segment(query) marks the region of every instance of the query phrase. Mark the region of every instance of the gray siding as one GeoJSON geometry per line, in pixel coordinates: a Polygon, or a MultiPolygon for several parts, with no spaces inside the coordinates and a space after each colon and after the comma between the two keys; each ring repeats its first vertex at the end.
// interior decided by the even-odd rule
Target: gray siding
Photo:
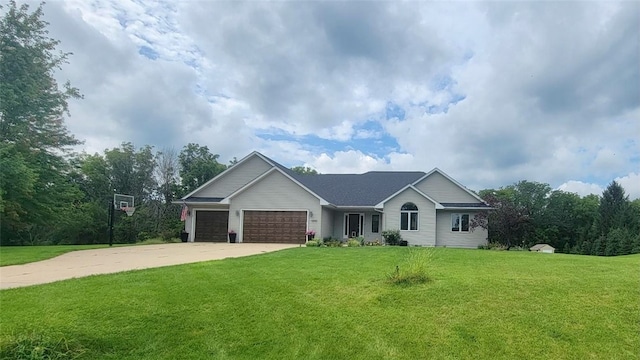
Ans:
{"type": "Polygon", "coordinates": [[[403,204],[407,202],[413,202],[417,206],[419,211],[418,220],[418,231],[399,231],[403,239],[408,241],[410,245],[435,246],[436,242],[436,215],[435,204],[424,197],[414,190],[409,188],[399,194],[384,204],[384,230],[393,230],[400,229],[400,210],[403,204]]]}
{"type": "Polygon", "coordinates": [[[224,198],[236,191],[273,167],[256,155],[243,162],[232,167],[224,173],[217,179],[204,188],[192,195],[196,197],[219,197],[224,198]]]}
{"type": "MultiPolygon", "coordinates": [[[[241,227],[243,210],[295,210],[299,211],[304,210],[311,211],[314,215],[313,219],[321,217],[322,211],[319,199],[312,195],[278,171],[274,171],[242,192],[231,198],[230,207],[229,227],[237,231],[239,242],[242,238],[242,231],[241,227]]],[[[313,230],[317,233],[321,232],[321,222],[308,221],[308,230],[313,230]]]]}
{"type": "Polygon", "coordinates": [[[475,214],[476,212],[460,210],[461,211],[438,210],[437,215],[437,239],[436,246],[442,246],[464,248],[471,248],[475,249],[480,245],[486,244],[488,235],[486,230],[481,228],[477,228],[472,231],[464,232],[455,232],[451,230],[451,216],[453,213],[466,214],[470,214],[470,220],[475,214]]]}
{"type": "Polygon", "coordinates": [[[333,226],[334,222],[335,212],[323,206],[322,210],[321,225],[322,232],[316,235],[316,237],[321,239],[327,237],[334,237],[334,228],[333,226]]]}
{"type": "Polygon", "coordinates": [[[414,186],[430,197],[439,202],[452,203],[480,203],[480,201],[439,173],[435,172],[414,186]]]}

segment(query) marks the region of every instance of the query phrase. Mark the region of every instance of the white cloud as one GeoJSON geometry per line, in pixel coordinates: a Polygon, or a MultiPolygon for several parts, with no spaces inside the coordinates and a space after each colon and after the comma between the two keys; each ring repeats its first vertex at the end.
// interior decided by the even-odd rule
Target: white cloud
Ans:
{"type": "Polygon", "coordinates": [[[321,154],[316,158],[307,164],[322,173],[362,173],[374,170],[389,170],[389,166],[383,159],[379,159],[355,150],[351,150],[347,151],[337,151],[331,156],[325,153],[321,154]]]}
{"type": "MultiPolygon", "coordinates": [[[[590,194],[601,195],[608,184],[603,186],[593,183],[586,183],[581,181],[571,180],[560,185],[558,189],[563,191],[575,193],[581,196],[585,196],[590,194]]],[[[629,173],[628,175],[615,178],[615,179],[624,189],[630,200],[639,199],[640,197],[640,173],[629,173]]]]}
{"type": "Polygon", "coordinates": [[[640,173],[631,173],[627,175],[622,177],[620,177],[615,179],[625,190],[627,194],[631,200],[640,198],[640,173]]]}
{"type": "Polygon", "coordinates": [[[602,187],[596,184],[582,182],[582,181],[571,180],[564,183],[558,187],[558,189],[566,192],[575,193],[581,196],[585,196],[590,194],[601,195],[603,191],[602,187]]]}

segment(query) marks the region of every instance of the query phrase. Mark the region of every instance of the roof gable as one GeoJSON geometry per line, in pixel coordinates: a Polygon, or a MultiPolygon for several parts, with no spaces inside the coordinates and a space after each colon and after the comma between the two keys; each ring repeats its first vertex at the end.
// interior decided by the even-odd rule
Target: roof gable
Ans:
{"type": "Polygon", "coordinates": [[[274,173],[279,173],[286,178],[298,186],[303,189],[311,195],[319,200],[321,205],[328,205],[325,199],[320,196],[293,178],[285,172],[279,167],[274,167],[269,170],[258,177],[241,188],[237,190],[221,201],[224,204],[228,204],[232,198],[246,191],[253,186],[257,184],[269,176],[274,173]]]}
{"type": "Polygon", "coordinates": [[[435,200],[424,193],[414,186],[410,184],[409,184],[398,191],[392,194],[383,200],[376,204],[376,208],[383,208],[385,203],[391,200],[397,196],[403,193],[409,189],[413,190],[420,195],[434,204],[436,209],[443,209],[444,207],[435,200]]]}
{"type": "Polygon", "coordinates": [[[235,164],[182,198],[187,199],[191,197],[208,198],[224,198],[241,188],[267,171],[275,166],[272,163],[258,152],[253,152],[235,164]]]}
{"type": "Polygon", "coordinates": [[[434,169],[413,183],[413,185],[436,200],[441,203],[459,203],[468,204],[479,203],[484,204],[484,201],[477,195],[449,176],[438,168],[434,168],[434,169]]]}

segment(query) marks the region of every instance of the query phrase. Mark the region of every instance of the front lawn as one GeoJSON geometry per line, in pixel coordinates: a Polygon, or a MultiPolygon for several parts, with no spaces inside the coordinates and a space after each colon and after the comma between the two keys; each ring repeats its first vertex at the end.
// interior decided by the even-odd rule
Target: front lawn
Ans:
{"type": "Polygon", "coordinates": [[[18,265],[38,261],[44,260],[58,256],[71,251],[92,249],[108,247],[108,245],[102,244],[96,245],[55,245],[33,246],[4,246],[0,247],[0,266],[18,265]]]}
{"type": "Polygon", "coordinates": [[[435,249],[431,269],[431,281],[421,285],[401,286],[390,284],[386,276],[402,265],[409,251],[431,251],[427,249],[387,247],[362,248],[297,248],[256,256],[91,277],[38,286],[0,291],[0,344],[2,357],[17,346],[61,347],[86,359],[431,359],[635,359],[640,352],[640,255],[608,258],[571,255],[448,249],[435,249]]]}

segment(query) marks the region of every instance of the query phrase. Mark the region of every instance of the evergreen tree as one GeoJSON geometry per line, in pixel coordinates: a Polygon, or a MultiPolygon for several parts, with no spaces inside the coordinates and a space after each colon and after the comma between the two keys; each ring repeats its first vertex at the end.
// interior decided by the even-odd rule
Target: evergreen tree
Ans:
{"type": "Polygon", "coordinates": [[[592,255],[592,244],[590,240],[591,239],[586,239],[582,242],[580,250],[580,254],[585,255],[592,255]]]}
{"type": "Polygon", "coordinates": [[[618,254],[620,242],[621,233],[621,229],[615,229],[608,233],[606,240],[604,255],[607,256],[614,256],[618,254]]]}
{"type": "Polygon", "coordinates": [[[591,251],[591,255],[602,256],[606,255],[605,254],[605,246],[606,238],[603,236],[599,236],[595,241],[592,246],[591,251]]]}
{"type": "Polygon", "coordinates": [[[613,180],[603,192],[599,207],[600,235],[607,235],[611,230],[626,226],[629,219],[628,218],[629,199],[621,185],[614,181],[613,180]]]}
{"type": "Polygon", "coordinates": [[[620,240],[617,253],[616,255],[627,255],[632,253],[632,243],[633,241],[631,233],[628,231],[624,231],[624,233],[620,240]]]}
{"type": "Polygon", "coordinates": [[[631,254],[636,254],[640,253],[640,234],[636,234],[634,238],[633,236],[631,250],[631,254]]]}

